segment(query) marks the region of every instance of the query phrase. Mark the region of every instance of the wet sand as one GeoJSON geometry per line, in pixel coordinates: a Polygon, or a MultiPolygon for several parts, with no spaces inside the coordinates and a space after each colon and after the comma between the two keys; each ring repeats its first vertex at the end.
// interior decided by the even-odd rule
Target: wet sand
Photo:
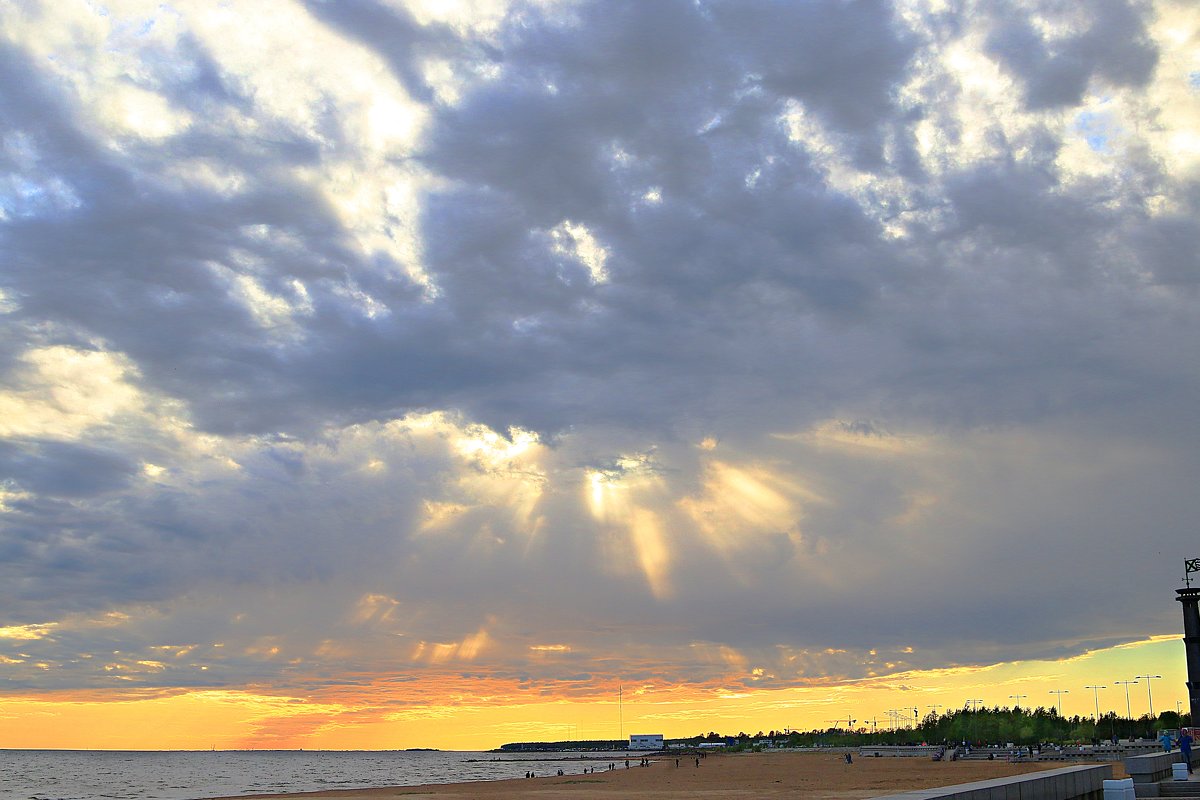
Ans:
{"type": "Polygon", "coordinates": [[[676,769],[674,756],[661,758],[650,766],[625,769],[622,761],[617,771],[581,775],[577,766],[566,776],[467,783],[333,791],[285,795],[254,795],[258,798],[285,797],[297,800],[386,800],[390,798],[453,800],[522,800],[532,798],[575,800],[617,800],[622,797],[649,800],[686,800],[690,798],[800,798],[815,800],[836,800],[870,798],[912,789],[938,787],[1057,768],[1065,764],[1050,762],[1012,764],[1000,761],[934,762],[926,758],[857,758],[848,765],[840,754],[785,752],[781,753],[711,754],[696,768],[694,758],[681,757],[676,769]]]}

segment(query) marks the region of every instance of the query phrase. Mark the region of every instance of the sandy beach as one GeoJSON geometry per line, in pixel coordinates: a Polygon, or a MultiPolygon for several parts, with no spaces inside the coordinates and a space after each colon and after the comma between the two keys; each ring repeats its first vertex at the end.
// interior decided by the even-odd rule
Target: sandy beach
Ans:
{"type": "Polygon", "coordinates": [[[978,761],[936,762],[923,758],[857,758],[849,765],[836,753],[775,753],[711,755],[696,768],[694,758],[680,758],[678,768],[674,757],[664,758],[647,767],[625,768],[622,760],[615,771],[581,775],[577,765],[566,776],[470,783],[335,791],[289,795],[259,795],[255,798],[288,797],[309,800],[383,800],[390,798],[457,800],[517,800],[525,798],[566,798],[570,800],[610,800],[633,797],[648,800],[684,800],[688,798],[806,798],[821,800],[870,798],[906,790],[950,785],[1061,767],[1061,762],[1017,763],[978,761]]]}

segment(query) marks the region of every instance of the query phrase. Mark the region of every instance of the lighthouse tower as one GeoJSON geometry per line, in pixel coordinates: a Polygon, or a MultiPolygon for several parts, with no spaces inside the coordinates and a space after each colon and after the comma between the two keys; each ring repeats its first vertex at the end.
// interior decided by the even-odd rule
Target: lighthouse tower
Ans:
{"type": "Polygon", "coordinates": [[[1192,587],[1190,577],[1193,572],[1200,572],[1200,559],[1188,559],[1185,568],[1185,578],[1186,588],[1176,590],[1178,601],[1183,605],[1184,625],[1184,637],[1187,673],[1186,683],[1190,705],[1191,723],[1193,727],[1200,726],[1200,604],[1200,587],[1192,587]]]}

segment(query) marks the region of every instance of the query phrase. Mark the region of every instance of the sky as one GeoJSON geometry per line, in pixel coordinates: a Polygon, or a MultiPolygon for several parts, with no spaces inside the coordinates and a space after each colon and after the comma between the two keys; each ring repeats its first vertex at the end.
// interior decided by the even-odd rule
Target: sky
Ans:
{"type": "Polygon", "coordinates": [[[0,4],[0,747],[484,748],[510,741],[818,728],[849,718],[889,727],[898,709],[1060,705],[1065,714],[1172,710],[1185,697],[1178,588],[1185,558],[1200,557],[1200,14],[1191,0],[604,0],[112,0],[0,4]]]}

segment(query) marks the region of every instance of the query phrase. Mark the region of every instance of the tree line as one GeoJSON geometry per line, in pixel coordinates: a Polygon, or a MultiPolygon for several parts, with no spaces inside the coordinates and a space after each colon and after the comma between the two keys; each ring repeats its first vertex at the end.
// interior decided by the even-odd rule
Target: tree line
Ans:
{"type": "MultiPolygon", "coordinates": [[[[1167,711],[1152,717],[1148,714],[1135,719],[1120,717],[1113,711],[1097,720],[1090,716],[1061,716],[1055,708],[1038,707],[1033,709],[996,707],[952,710],[942,714],[931,712],[914,728],[878,730],[862,727],[852,729],[837,726],[804,732],[792,731],[749,734],[743,732],[734,737],[738,745],[749,746],[770,740],[773,746],[786,747],[939,744],[947,743],[1034,745],[1044,743],[1060,744],[1089,743],[1144,737],[1156,739],[1158,730],[1191,726],[1190,715],[1167,711]]],[[[718,741],[726,738],[712,732],[692,738],[689,742],[718,741]]]]}
{"type": "MultiPolygon", "coordinates": [[[[1157,731],[1191,726],[1190,715],[1167,710],[1154,717],[1147,714],[1133,720],[1109,711],[1097,721],[1089,716],[1061,716],[1055,707],[1020,708],[996,707],[952,710],[942,714],[931,712],[914,728],[875,730],[861,726],[854,729],[836,726],[804,732],[786,730],[728,735],[712,731],[687,738],[666,740],[669,745],[697,747],[702,743],[722,743],[734,749],[752,749],[768,742],[774,747],[849,747],[881,745],[950,744],[966,743],[974,745],[1011,743],[1017,745],[1096,743],[1116,739],[1157,738],[1157,731]]],[[[510,743],[501,746],[500,751],[621,750],[628,748],[628,740],[577,740],[573,741],[510,743]]]]}

